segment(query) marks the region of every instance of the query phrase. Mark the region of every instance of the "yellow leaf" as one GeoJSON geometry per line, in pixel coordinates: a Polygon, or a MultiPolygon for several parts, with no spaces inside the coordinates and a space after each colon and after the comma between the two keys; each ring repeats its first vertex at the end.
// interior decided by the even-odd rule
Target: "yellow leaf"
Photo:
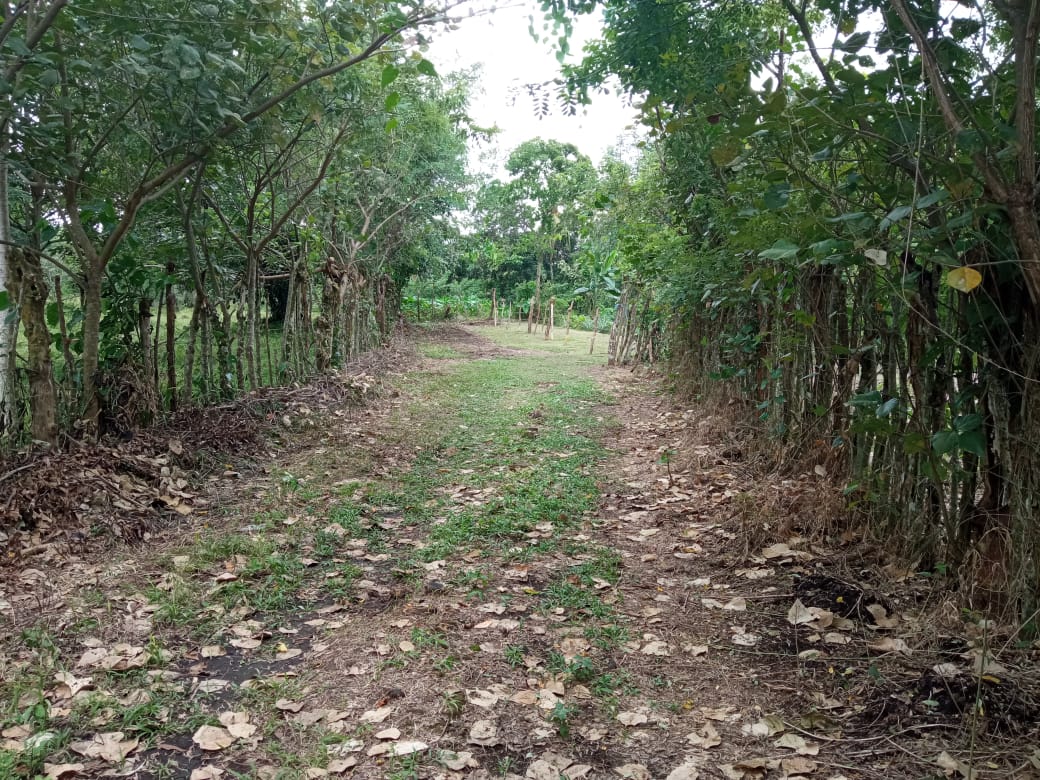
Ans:
{"type": "Polygon", "coordinates": [[[982,281],[982,275],[977,271],[970,267],[964,266],[950,271],[947,275],[946,280],[948,285],[962,292],[966,293],[976,288],[982,281]]]}

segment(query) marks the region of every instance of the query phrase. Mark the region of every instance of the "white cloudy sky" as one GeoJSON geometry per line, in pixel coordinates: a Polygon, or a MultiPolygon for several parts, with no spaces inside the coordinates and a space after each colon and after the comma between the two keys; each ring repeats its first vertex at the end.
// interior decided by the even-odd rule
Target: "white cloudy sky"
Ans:
{"type": "MultiPolygon", "coordinates": [[[[482,126],[497,125],[501,131],[494,146],[471,150],[471,166],[476,170],[500,175],[502,162],[510,150],[525,140],[536,136],[574,143],[583,152],[598,163],[608,147],[617,146],[621,136],[631,137],[635,113],[625,100],[612,94],[594,96],[591,106],[580,109],[577,116],[565,116],[551,101],[552,115],[538,119],[532,100],[522,88],[525,84],[549,81],[558,75],[558,63],[548,41],[535,42],[529,34],[529,17],[534,14],[536,31],[541,29],[542,17],[536,3],[524,0],[492,12],[463,19],[457,31],[437,33],[426,55],[442,73],[480,65],[482,76],[474,91],[470,113],[476,123],[482,126]]],[[[577,21],[571,49],[579,53],[584,42],[598,36],[599,18],[585,17],[577,21]]]]}

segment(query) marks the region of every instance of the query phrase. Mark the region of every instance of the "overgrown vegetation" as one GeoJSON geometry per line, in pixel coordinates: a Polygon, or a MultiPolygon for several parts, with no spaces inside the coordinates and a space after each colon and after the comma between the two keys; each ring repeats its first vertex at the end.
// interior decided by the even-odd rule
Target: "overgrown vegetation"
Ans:
{"type": "Polygon", "coordinates": [[[343,5],[226,1],[196,4],[51,1],[4,5],[0,39],[6,62],[0,92],[0,443],[9,446],[32,440],[54,445],[62,434],[126,431],[175,409],[210,403],[268,384],[284,384],[328,369],[387,339],[400,312],[400,291],[407,277],[432,261],[449,228],[443,217],[462,205],[457,194],[464,185],[467,83],[455,75],[441,79],[421,53],[426,28],[444,20],[447,6],[376,1],[343,5]]]}
{"type": "Polygon", "coordinates": [[[923,570],[945,568],[957,575],[967,603],[1035,622],[1040,595],[1040,532],[1036,520],[1040,494],[1040,229],[1035,208],[1037,178],[1035,82],[1039,17],[1028,3],[845,2],[544,2],[563,31],[571,16],[602,7],[606,21],[603,39],[587,47],[583,63],[565,72],[564,85],[575,100],[614,76],[641,102],[649,137],[643,159],[606,194],[625,284],[611,350],[622,359],[647,356],[664,341],[678,383],[700,397],[739,399],[758,417],[785,469],[817,471],[843,483],[848,503],[842,522],[886,539],[923,570]]]}

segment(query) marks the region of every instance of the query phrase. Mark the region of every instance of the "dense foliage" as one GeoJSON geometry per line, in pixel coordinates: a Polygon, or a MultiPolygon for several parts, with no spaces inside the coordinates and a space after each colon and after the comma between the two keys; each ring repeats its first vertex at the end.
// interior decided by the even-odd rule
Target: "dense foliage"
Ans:
{"type": "Polygon", "coordinates": [[[228,0],[199,3],[35,1],[2,5],[4,66],[0,86],[0,434],[17,443],[27,422],[33,439],[54,444],[60,432],[137,424],[167,410],[322,371],[386,337],[397,315],[401,286],[443,242],[464,176],[467,86],[453,78],[442,81],[420,53],[424,28],[443,18],[443,6],[379,0],[342,4],[228,0]]]}
{"type": "Polygon", "coordinates": [[[1024,618],[1034,618],[1040,592],[1040,227],[1037,219],[1036,80],[1039,15],[1031,2],[952,3],[855,0],[565,2],[550,0],[545,8],[559,21],[602,7],[606,21],[605,34],[565,76],[570,92],[579,98],[612,75],[641,102],[650,140],[643,163],[614,204],[621,257],[630,270],[630,313],[644,331],[666,326],[672,362],[686,384],[699,392],[724,392],[752,403],[790,465],[804,464],[845,479],[850,506],[858,507],[872,529],[925,567],[954,568],[976,606],[1015,604],[1024,618]]]}

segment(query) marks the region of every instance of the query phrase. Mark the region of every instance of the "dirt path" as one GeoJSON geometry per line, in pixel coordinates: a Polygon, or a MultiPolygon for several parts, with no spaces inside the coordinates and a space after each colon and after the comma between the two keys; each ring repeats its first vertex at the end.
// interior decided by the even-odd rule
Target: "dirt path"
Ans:
{"type": "Polygon", "coordinates": [[[749,506],[748,479],[720,422],[677,409],[654,383],[602,367],[602,355],[588,356],[585,338],[545,342],[509,326],[493,330],[445,326],[419,340],[420,359],[364,410],[318,409],[313,442],[222,496],[209,519],[113,561],[91,560],[65,571],[31,572],[23,582],[62,577],[54,601],[26,620],[26,593],[2,594],[24,608],[1,658],[5,699],[0,777],[275,778],[650,778],[917,777],[928,774],[969,777],[969,763],[992,776],[1029,776],[1036,711],[989,666],[970,692],[962,670],[992,660],[968,644],[935,656],[932,629],[907,602],[913,591],[874,596],[850,581],[847,557],[797,537],[790,516],[777,516],[761,531],[763,507],[749,506]],[[986,709],[965,728],[964,708],[982,700],[986,709]]]}

